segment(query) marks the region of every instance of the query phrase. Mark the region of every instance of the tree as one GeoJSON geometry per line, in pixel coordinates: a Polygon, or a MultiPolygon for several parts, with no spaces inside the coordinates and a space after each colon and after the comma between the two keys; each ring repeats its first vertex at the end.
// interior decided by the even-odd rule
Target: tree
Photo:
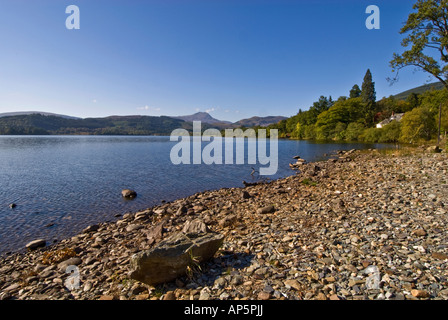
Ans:
{"type": "Polygon", "coordinates": [[[420,103],[419,99],[419,95],[416,93],[412,93],[407,97],[406,101],[409,103],[410,107],[411,110],[417,107],[418,107],[419,103],[420,103]]]}
{"type": "Polygon", "coordinates": [[[360,97],[351,99],[338,101],[330,108],[318,115],[315,125],[315,132],[318,140],[324,140],[336,138],[340,140],[342,136],[341,132],[346,128],[348,123],[354,122],[360,119],[360,110],[363,104],[360,97]]]}
{"type": "Polygon", "coordinates": [[[364,77],[362,85],[361,97],[364,104],[363,113],[365,124],[369,126],[373,124],[375,115],[376,99],[375,84],[372,79],[372,75],[370,69],[368,69],[364,77]]]}
{"type": "Polygon", "coordinates": [[[353,123],[349,123],[346,129],[345,134],[345,139],[348,141],[358,141],[363,132],[365,128],[364,125],[358,122],[351,122],[353,123]]]}
{"type": "MultiPolygon", "coordinates": [[[[439,80],[445,87],[448,91],[448,0],[419,0],[414,4],[413,9],[417,11],[410,14],[405,24],[400,31],[400,34],[408,34],[402,41],[401,45],[407,49],[401,55],[394,53],[393,58],[390,63],[393,71],[398,70],[394,80],[398,79],[398,71],[403,68],[409,66],[414,66],[430,74],[439,80]]],[[[438,108],[443,108],[440,104],[438,108]]],[[[440,114],[442,109],[439,109],[440,114]]]]}
{"type": "Polygon", "coordinates": [[[375,84],[372,79],[372,75],[370,69],[368,69],[364,77],[362,85],[362,89],[361,93],[362,101],[365,103],[375,103],[376,99],[375,84]]]}
{"type": "Polygon", "coordinates": [[[400,31],[400,34],[408,34],[401,42],[402,47],[407,48],[401,55],[394,52],[393,59],[389,63],[396,75],[393,81],[398,80],[398,71],[405,67],[413,66],[423,70],[438,79],[448,89],[448,21],[448,0],[418,0],[412,8],[418,11],[410,14],[405,24],[400,31]]]}
{"type": "Polygon", "coordinates": [[[426,140],[430,140],[432,135],[436,132],[436,122],[434,117],[434,113],[429,110],[429,108],[423,107],[418,107],[406,113],[403,117],[401,121],[401,132],[400,141],[407,143],[413,143],[417,142],[422,139],[426,140]]]}
{"type": "Polygon", "coordinates": [[[355,84],[350,91],[349,97],[352,98],[357,98],[361,96],[361,90],[357,84],[355,84]]]}

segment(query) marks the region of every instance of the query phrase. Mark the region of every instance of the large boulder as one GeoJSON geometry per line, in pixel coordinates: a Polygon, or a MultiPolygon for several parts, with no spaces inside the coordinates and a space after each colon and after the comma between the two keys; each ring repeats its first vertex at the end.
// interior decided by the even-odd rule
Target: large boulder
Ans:
{"type": "Polygon", "coordinates": [[[153,248],[133,255],[130,260],[130,266],[131,270],[129,274],[131,278],[150,285],[154,285],[175,280],[176,278],[185,274],[189,267],[193,267],[198,264],[211,258],[223,243],[224,236],[218,233],[212,232],[200,222],[195,221],[187,223],[183,231],[175,234],[159,243],[153,248]]]}

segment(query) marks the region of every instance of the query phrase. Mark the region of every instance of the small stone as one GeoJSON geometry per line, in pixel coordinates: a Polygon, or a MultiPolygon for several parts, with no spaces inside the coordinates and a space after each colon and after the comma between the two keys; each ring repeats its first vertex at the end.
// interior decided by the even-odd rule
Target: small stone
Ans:
{"type": "Polygon", "coordinates": [[[237,218],[237,216],[235,215],[230,215],[225,217],[219,221],[219,226],[223,227],[227,227],[232,225],[236,222],[237,218]]]}
{"type": "Polygon", "coordinates": [[[78,257],[72,257],[58,264],[58,270],[62,271],[60,272],[65,272],[67,268],[68,267],[73,265],[76,266],[82,263],[82,260],[78,257]]]}
{"type": "Polygon", "coordinates": [[[210,289],[207,287],[206,287],[202,289],[200,293],[199,300],[209,300],[211,296],[210,295],[210,289]]]}
{"type": "Polygon", "coordinates": [[[290,287],[298,291],[300,291],[300,285],[298,281],[293,279],[291,279],[284,281],[284,283],[285,285],[290,287]]]}
{"type": "Polygon", "coordinates": [[[46,245],[46,241],[43,239],[39,239],[32,241],[27,244],[26,243],[26,248],[30,250],[34,250],[40,247],[44,247],[46,245]]]}
{"type": "Polygon", "coordinates": [[[258,214],[264,214],[271,213],[275,212],[275,207],[272,205],[268,206],[262,208],[259,208],[257,211],[258,214]]]}
{"type": "Polygon", "coordinates": [[[442,253],[434,252],[433,252],[431,256],[436,259],[444,260],[448,259],[448,255],[442,253]]]}
{"type": "Polygon", "coordinates": [[[244,191],[242,193],[242,198],[245,199],[250,199],[251,197],[252,196],[248,193],[250,192],[244,191]]]}
{"type": "Polygon", "coordinates": [[[90,291],[92,287],[92,283],[90,281],[86,283],[83,288],[83,291],[86,292],[90,291]]]}
{"type": "Polygon", "coordinates": [[[143,225],[137,224],[131,224],[127,226],[126,229],[127,232],[130,232],[144,228],[143,225]]]}
{"type": "Polygon", "coordinates": [[[176,300],[175,294],[174,291],[168,291],[168,293],[167,291],[165,295],[164,295],[162,300],[176,300]]]}
{"type": "Polygon", "coordinates": [[[21,286],[17,283],[13,283],[15,284],[12,284],[6,288],[4,289],[3,290],[3,291],[8,292],[13,291],[20,287],[21,286]]]}
{"type": "Polygon", "coordinates": [[[430,295],[427,291],[414,289],[414,290],[411,291],[412,296],[416,297],[417,298],[426,298],[430,297],[430,295]]]}
{"type": "Polygon", "coordinates": [[[264,292],[266,292],[270,294],[274,292],[274,288],[273,290],[272,286],[268,285],[266,285],[263,289],[264,292]]]}
{"type": "Polygon", "coordinates": [[[83,230],[83,234],[84,233],[96,232],[99,228],[99,225],[91,225],[87,227],[83,230]]]}
{"type": "Polygon", "coordinates": [[[427,234],[427,233],[424,229],[420,228],[421,229],[414,230],[413,233],[414,235],[419,236],[426,236],[427,234]]]}
{"type": "Polygon", "coordinates": [[[258,300],[269,300],[271,296],[270,293],[263,291],[261,291],[258,295],[258,300]]]}
{"type": "Polygon", "coordinates": [[[98,300],[108,301],[115,300],[115,296],[111,295],[102,295],[98,300]]]}
{"type": "Polygon", "coordinates": [[[200,219],[197,219],[193,220],[188,220],[184,225],[182,232],[187,235],[192,234],[198,234],[205,233],[209,232],[209,231],[206,224],[200,219]]]}
{"type": "Polygon", "coordinates": [[[316,295],[316,300],[327,300],[327,298],[324,293],[320,292],[316,295]]]}

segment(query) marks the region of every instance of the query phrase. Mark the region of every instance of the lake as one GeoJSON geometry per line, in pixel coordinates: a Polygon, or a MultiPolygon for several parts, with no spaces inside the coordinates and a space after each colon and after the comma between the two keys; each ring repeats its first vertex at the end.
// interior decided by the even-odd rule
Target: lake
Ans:
{"type": "MultiPolygon", "coordinates": [[[[117,215],[141,210],[160,204],[163,200],[169,202],[201,191],[231,187],[243,187],[242,181],[255,182],[259,177],[251,175],[252,167],[258,169],[260,165],[245,164],[241,165],[232,164],[212,165],[201,164],[191,165],[174,165],[170,160],[170,151],[177,142],[171,142],[169,137],[141,136],[0,136],[0,254],[21,249],[27,242],[40,238],[46,239],[48,244],[75,235],[89,225],[118,219],[117,215]],[[128,188],[135,190],[139,195],[132,201],[122,199],[121,190],[128,188]],[[14,209],[8,208],[11,203],[18,205],[14,209]]],[[[289,163],[294,163],[293,156],[299,155],[308,161],[320,160],[326,158],[325,154],[340,150],[375,148],[380,148],[385,145],[357,144],[326,144],[304,141],[278,140],[278,169],[277,174],[268,178],[275,179],[295,174],[289,167],[289,163]]],[[[203,147],[209,143],[203,142],[203,147]]]]}

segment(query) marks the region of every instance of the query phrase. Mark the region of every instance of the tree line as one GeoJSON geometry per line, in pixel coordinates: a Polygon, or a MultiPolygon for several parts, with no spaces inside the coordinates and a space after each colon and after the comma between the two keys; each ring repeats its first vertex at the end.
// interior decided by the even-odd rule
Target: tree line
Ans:
{"type": "Polygon", "coordinates": [[[421,94],[411,93],[406,100],[397,99],[392,96],[376,101],[375,84],[372,80],[372,73],[368,68],[361,87],[356,84],[350,89],[348,96],[341,96],[335,101],[330,97],[322,96],[306,111],[301,110],[294,116],[273,125],[268,126],[268,129],[278,129],[280,137],[287,138],[325,141],[374,142],[391,142],[414,143],[434,139],[437,134],[439,105],[442,105],[442,132],[448,131],[448,93],[447,89],[437,90],[430,90],[421,94]],[[376,124],[394,115],[404,113],[401,121],[392,121],[381,128],[376,128],[376,124]]]}

